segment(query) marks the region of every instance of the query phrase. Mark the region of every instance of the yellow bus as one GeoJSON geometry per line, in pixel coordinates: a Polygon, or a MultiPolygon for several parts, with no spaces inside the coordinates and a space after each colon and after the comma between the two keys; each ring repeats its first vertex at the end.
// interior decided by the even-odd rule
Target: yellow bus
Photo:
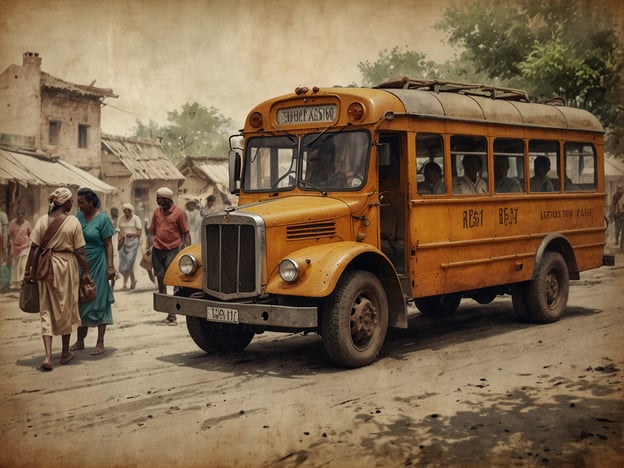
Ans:
{"type": "Polygon", "coordinates": [[[579,279],[579,272],[601,266],[605,241],[603,161],[603,127],[591,113],[556,102],[534,103],[524,91],[490,86],[399,78],[374,87],[297,88],[293,93],[268,100],[251,109],[242,131],[243,145],[230,153],[230,189],[239,195],[239,206],[203,218],[201,244],[182,250],[167,272],[164,283],[175,287],[175,295],[154,294],[154,310],[185,315],[189,334],[201,349],[217,353],[243,350],[255,335],[264,331],[315,332],[321,335],[329,360],[337,366],[358,367],[373,363],[381,350],[389,327],[406,328],[410,300],[425,314],[451,314],[465,297],[486,304],[499,295],[510,295],[515,313],[523,320],[545,323],[557,320],[566,309],[570,279],[579,279]]]}

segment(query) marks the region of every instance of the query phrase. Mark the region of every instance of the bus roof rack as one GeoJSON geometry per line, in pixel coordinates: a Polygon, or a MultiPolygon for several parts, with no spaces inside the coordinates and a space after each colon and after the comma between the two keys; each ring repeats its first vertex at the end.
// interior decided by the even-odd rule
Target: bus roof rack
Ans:
{"type": "Polygon", "coordinates": [[[402,76],[402,77],[392,78],[376,85],[372,88],[379,89],[385,88],[416,89],[428,90],[435,92],[452,92],[460,94],[494,98],[496,99],[531,102],[531,99],[526,91],[512,88],[501,87],[489,85],[476,84],[436,80],[417,80],[402,76]]]}

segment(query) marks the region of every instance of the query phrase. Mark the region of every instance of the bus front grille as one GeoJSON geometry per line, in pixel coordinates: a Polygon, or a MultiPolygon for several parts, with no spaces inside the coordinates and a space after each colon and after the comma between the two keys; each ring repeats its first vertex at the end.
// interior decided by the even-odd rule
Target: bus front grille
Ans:
{"type": "Polygon", "coordinates": [[[206,291],[222,298],[234,298],[255,295],[257,291],[257,267],[256,262],[259,258],[256,239],[256,226],[252,224],[205,224],[205,231],[206,235],[205,242],[205,260],[204,267],[206,291]]]}

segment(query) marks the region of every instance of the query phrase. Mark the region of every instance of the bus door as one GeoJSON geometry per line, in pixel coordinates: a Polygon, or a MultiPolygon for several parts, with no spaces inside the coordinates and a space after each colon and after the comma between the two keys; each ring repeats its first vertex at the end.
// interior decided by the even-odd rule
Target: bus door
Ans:
{"type": "Polygon", "coordinates": [[[401,134],[380,134],[379,143],[388,144],[390,149],[390,159],[379,166],[380,214],[380,246],[382,251],[393,263],[398,273],[403,274],[405,270],[405,215],[406,211],[405,200],[405,184],[401,176],[406,173],[402,166],[405,162],[406,158],[401,157],[403,147],[401,134]]]}

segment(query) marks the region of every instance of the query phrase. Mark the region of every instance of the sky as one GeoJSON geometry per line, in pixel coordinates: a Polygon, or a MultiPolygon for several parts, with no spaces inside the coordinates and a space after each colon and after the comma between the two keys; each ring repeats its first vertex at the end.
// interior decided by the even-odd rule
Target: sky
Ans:
{"type": "Polygon", "coordinates": [[[129,137],[137,119],[145,123],[152,119],[161,125],[167,123],[167,112],[178,109],[189,101],[216,108],[233,123],[233,131],[241,128],[248,112],[253,106],[267,99],[291,92],[298,86],[329,86],[362,83],[358,62],[376,62],[380,51],[398,46],[425,53],[428,59],[440,62],[451,58],[454,52],[444,39],[444,32],[434,28],[449,0],[198,0],[0,0],[0,72],[12,64],[21,65],[24,51],[37,52],[42,59],[42,70],[58,78],[74,83],[112,89],[119,98],[107,98],[102,113],[102,131],[129,137]]]}

